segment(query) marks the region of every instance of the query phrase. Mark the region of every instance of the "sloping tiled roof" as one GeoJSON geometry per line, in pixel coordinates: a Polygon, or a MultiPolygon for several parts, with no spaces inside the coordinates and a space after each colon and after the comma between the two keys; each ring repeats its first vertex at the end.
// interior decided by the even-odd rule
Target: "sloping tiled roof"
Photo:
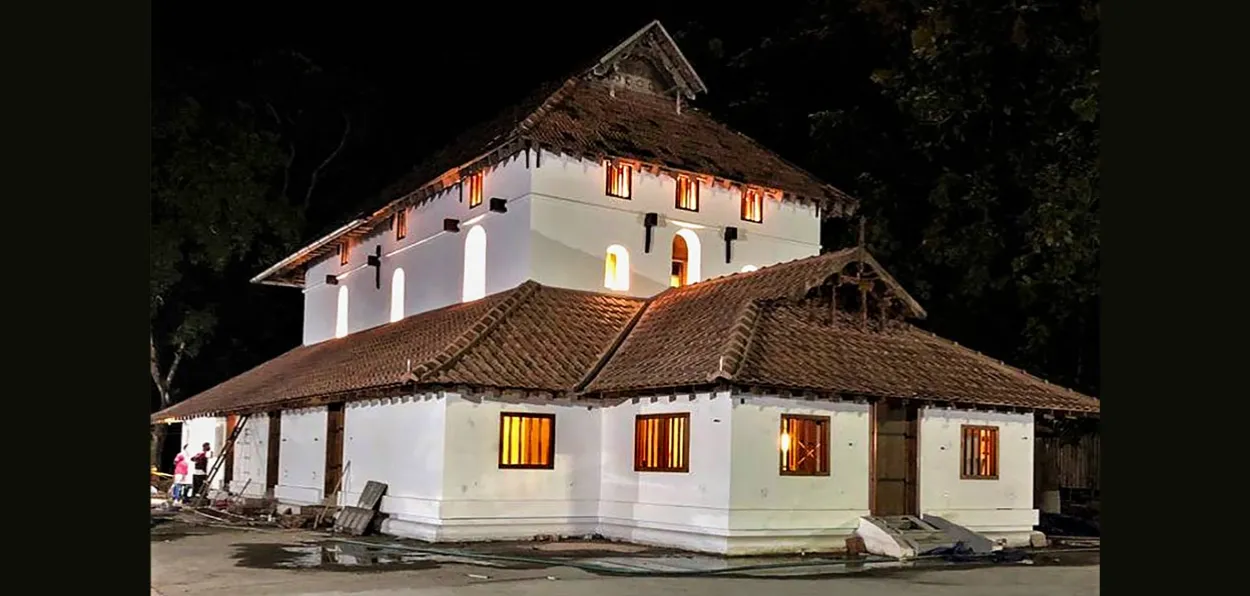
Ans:
{"type": "Polygon", "coordinates": [[[450,306],[335,339],[297,348],[153,415],[153,420],[297,406],[318,401],[335,401],[363,395],[399,395],[407,381],[422,385],[453,384],[546,391],[570,390],[604,354],[643,304],[644,300],[547,287],[529,281],[516,288],[467,303],[450,306]]]}
{"type": "MultiPolygon", "coordinates": [[[[299,286],[303,283],[303,267],[333,253],[335,235],[366,237],[401,207],[426,201],[457,183],[460,177],[512,157],[528,147],[589,159],[620,158],[638,161],[643,167],[713,176],[723,183],[755,185],[780,192],[784,199],[818,203],[826,215],[837,215],[854,210],[857,200],[740,133],[720,123],[706,113],[683,103],[680,108],[675,96],[638,91],[619,86],[612,88],[597,70],[602,62],[589,63],[564,80],[549,82],[493,118],[470,128],[381,192],[376,212],[362,214],[355,226],[305,248],[255,277],[252,282],[299,286]]],[[[680,53],[658,22],[639,31],[655,37],[635,42],[680,53]]],[[[698,78],[692,69],[684,76],[698,78]]]]}
{"type": "Polygon", "coordinates": [[[442,386],[529,390],[594,397],[726,385],[873,397],[913,398],[962,406],[974,405],[1099,412],[1098,400],[1067,390],[898,320],[865,326],[844,311],[835,324],[818,288],[856,262],[868,264],[909,318],[923,317],[924,311],[866,252],[853,248],[736,274],[662,292],[649,300],[547,287],[531,281],[504,292],[294,350],[156,414],[152,420],[229,412],[253,411],[372,396],[397,396],[423,387],[442,386]]]}
{"type": "Polygon", "coordinates": [[[704,112],[687,106],[679,112],[673,99],[619,88],[612,94],[606,81],[576,76],[552,92],[550,86],[494,119],[467,132],[446,150],[421,165],[383,192],[383,200],[394,200],[412,192],[444,172],[489,151],[493,146],[517,141],[579,157],[596,158],[625,158],[687,172],[710,175],[733,181],[780,190],[789,195],[819,202],[824,207],[835,211],[855,204],[855,199],[820,180],[742,134],[723,125],[704,112]]]}
{"type": "Polygon", "coordinates": [[[906,397],[960,404],[1099,412],[1098,400],[1045,382],[1022,371],[905,323],[871,330],[862,329],[849,319],[831,326],[826,307],[782,302],[760,304],[747,355],[732,379],[742,384],[882,397],[906,397]]]}
{"type": "MultiPolygon", "coordinates": [[[[753,302],[762,299],[801,298],[811,289],[820,285],[855,261],[860,250],[851,248],[762,268],[756,272],[735,274],[667,291],[655,297],[634,328],[607,364],[585,389],[589,392],[611,391],[666,387],[704,385],[734,368],[743,353],[744,343],[758,310],[753,302]]],[[[893,290],[908,306],[911,317],[924,317],[924,310],[886,275],[883,280],[894,285],[893,290]]],[[[865,253],[864,260],[875,265],[875,260],[865,253]]]]}

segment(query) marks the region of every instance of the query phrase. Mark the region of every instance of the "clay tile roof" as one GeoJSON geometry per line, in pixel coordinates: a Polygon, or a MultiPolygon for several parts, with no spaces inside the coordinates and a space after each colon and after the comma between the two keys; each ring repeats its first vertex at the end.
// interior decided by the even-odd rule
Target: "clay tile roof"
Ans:
{"type": "Polygon", "coordinates": [[[532,281],[474,302],[455,305],[291,351],[152,416],[153,420],[292,407],[354,398],[396,396],[426,387],[466,386],[472,388],[514,389],[593,397],[615,394],[725,385],[877,397],[913,398],[961,406],[976,405],[1097,413],[1099,401],[1050,383],[900,321],[863,327],[849,314],[834,323],[817,289],[858,262],[867,265],[909,318],[924,317],[924,311],[865,250],[851,248],[671,289],[649,300],[542,286],[532,281]]]}
{"type": "Polygon", "coordinates": [[[858,249],[851,248],[762,268],[755,272],[735,274],[667,291],[655,297],[617,351],[584,391],[593,392],[698,385],[706,384],[721,372],[732,369],[734,349],[739,350],[750,325],[754,300],[792,297],[798,298],[844,269],[856,256],[858,249]]]}
{"type": "Polygon", "coordinates": [[[1045,382],[1022,371],[907,324],[871,330],[862,329],[849,320],[831,326],[824,306],[814,313],[809,305],[782,302],[761,305],[748,354],[734,376],[736,383],[871,396],[904,397],[963,404],[1088,412],[1099,412],[1098,400],[1045,382]]]}
{"type": "MultiPolygon", "coordinates": [[[[836,325],[829,322],[829,305],[808,296],[808,292],[861,257],[857,249],[848,249],[670,290],[655,297],[597,375],[584,388],[584,394],[593,395],[706,386],[727,382],[735,385],[868,396],[913,398],[952,403],[1087,412],[1099,412],[1098,400],[1052,384],[902,322],[880,327],[861,328],[854,317],[845,317],[836,325]]],[[[891,287],[915,318],[924,311],[900,288],[891,287]]],[[[896,284],[868,254],[861,255],[889,285],[896,284]]]]}
{"type": "Polygon", "coordinates": [[[706,90],[669,35],[657,21],[651,23],[602,58],[574,70],[571,76],[544,84],[494,117],[467,129],[444,148],[421,162],[380,193],[377,211],[362,214],[349,231],[337,230],[254,277],[253,282],[302,285],[303,267],[334,252],[332,240],[342,235],[366,236],[402,205],[424,202],[456,182],[461,174],[491,167],[531,147],[587,159],[621,158],[640,162],[648,167],[713,176],[725,182],[758,186],[780,192],[783,198],[819,204],[824,214],[832,216],[854,211],[857,200],[683,101],[679,110],[677,96],[665,90],[659,93],[612,86],[605,74],[613,63],[648,53],[656,64],[667,63],[682,82],[675,85],[690,96],[706,90]]]}
{"type": "Polygon", "coordinates": [[[516,288],[467,303],[454,305],[316,344],[299,347],[151,416],[153,420],[298,406],[315,399],[340,400],[359,395],[395,396],[421,385],[464,385],[557,392],[572,389],[608,350],[642,305],[644,300],[545,287],[530,281],[516,288]]]}

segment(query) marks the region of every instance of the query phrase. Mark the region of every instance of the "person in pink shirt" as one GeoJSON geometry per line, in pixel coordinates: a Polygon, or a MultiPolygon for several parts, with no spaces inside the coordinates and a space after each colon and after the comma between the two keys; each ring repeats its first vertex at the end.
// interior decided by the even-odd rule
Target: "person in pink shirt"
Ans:
{"type": "Polygon", "coordinates": [[[192,481],[189,468],[190,462],[190,458],[187,452],[190,445],[184,445],[182,451],[175,456],[174,463],[174,474],[173,497],[175,503],[182,503],[189,495],[192,481]]]}

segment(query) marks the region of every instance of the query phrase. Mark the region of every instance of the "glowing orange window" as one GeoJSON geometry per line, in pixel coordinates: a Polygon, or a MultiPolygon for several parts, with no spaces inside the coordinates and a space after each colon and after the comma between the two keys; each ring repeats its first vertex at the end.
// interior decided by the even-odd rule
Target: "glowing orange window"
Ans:
{"type": "Polygon", "coordinates": [[[394,223],[396,240],[401,240],[405,238],[407,234],[406,210],[401,210],[397,212],[396,211],[394,223]]]}
{"type": "Polygon", "coordinates": [[[345,240],[339,244],[338,252],[340,265],[344,266],[348,264],[350,260],[350,252],[351,248],[349,240],[345,240]]]}
{"type": "Polygon", "coordinates": [[[743,220],[757,223],[762,223],[763,215],[764,196],[761,190],[752,188],[748,188],[743,191],[741,207],[741,217],[743,220]]]}
{"type": "Polygon", "coordinates": [[[534,414],[502,413],[500,419],[499,468],[554,469],[554,414],[534,414]]]}
{"type": "Polygon", "coordinates": [[[689,426],[690,416],[687,412],[680,414],[642,415],[636,416],[635,443],[635,471],[662,472],[689,472],[689,426]]]}
{"type": "Polygon", "coordinates": [[[780,454],[780,474],[785,475],[799,475],[816,476],[829,474],[829,428],[830,418],[826,416],[781,415],[781,433],[779,442],[780,454]]]}
{"type": "Polygon", "coordinates": [[[677,176],[676,193],[676,208],[691,211],[699,211],[699,181],[689,176],[683,175],[677,176]]]}
{"type": "Polygon", "coordinates": [[[961,428],[961,479],[997,479],[999,467],[999,432],[997,427],[964,425],[961,428]]]}
{"type": "Polygon", "coordinates": [[[479,172],[468,176],[465,181],[469,207],[471,209],[483,203],[483,173],[479,172]]]}
{"type": "Polygon", "coordinates": [[[606,194],[613,197],[627,199],[631,199],[632,183],[632,166],[628,164],[613,162],[605,162],[606,176],[606,194]]]}

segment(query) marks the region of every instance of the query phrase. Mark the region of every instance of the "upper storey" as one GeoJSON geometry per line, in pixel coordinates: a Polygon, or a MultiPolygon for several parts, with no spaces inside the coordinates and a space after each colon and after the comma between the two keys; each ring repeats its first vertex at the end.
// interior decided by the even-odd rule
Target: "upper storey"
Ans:
{"type": "MultiPolygon", "coordinates": [[[[645,175],[674,186],[674,203],[705,201],[716,192],[738,197],[740,220],[758,223],[759,214],[778,209],[769,203],[788,203],[816,215],[837,216],[855,208],[855,200],[687,104],[707,88],[659,22],[652,22],[573,77],[542,89],[498,117],[473,128],[381,193],[382,208],[358,217],[257,275],[253,282],[305,288],[320,281],[310,275],[309,267],[337,259],[342,245],[357,245],[395,228],[395,217],[410,218],[427,203],[453,196],[464,202],[514,198],[493,196],[481,186],[486,173],[508,163],[541,166],[544,155],[615,168],[624,184],[647,184],[645,175]]],[[[623,186],[607,192],[615,197],[623,186]]],[[[541,184],[535,179],[533,191],[537,193],[541,184]]],[[[443,220],[431,224],[442,228],[443,220]]]]}

